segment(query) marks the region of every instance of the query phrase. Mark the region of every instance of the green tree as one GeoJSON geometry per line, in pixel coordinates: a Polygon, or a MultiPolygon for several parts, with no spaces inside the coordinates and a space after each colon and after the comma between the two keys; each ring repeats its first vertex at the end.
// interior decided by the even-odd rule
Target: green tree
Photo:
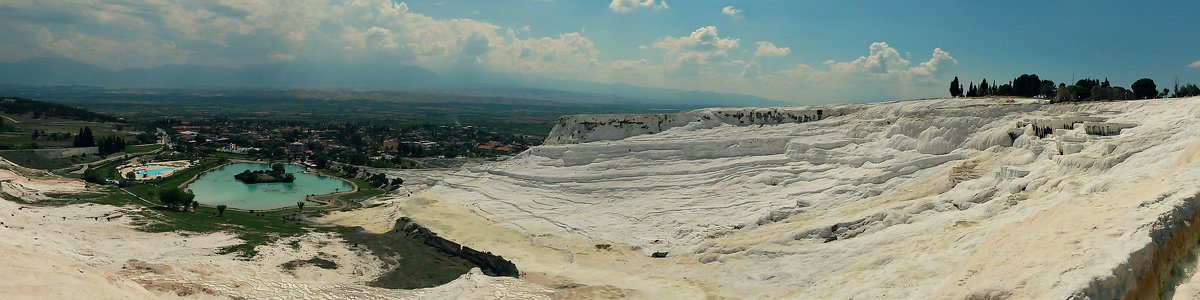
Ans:
{"type": "Polygon", "coordinates": [[[114,135],[107,136],[101,137],[98,143],[98,150],[101,156],[107,155],[119,152],[124,151],[126,144],[123,138],[114,135]]]}
{"type": "Polygon", "coordinates": [[[169,208],[177,208],[181,207],[186,210],[186,208],[190,206],[196,196],[191,191],[178,188],[167,188],[159,193],[160,201],[169,208]]]}
{"type": "Polygon", "coordinates": [[[195,212],[199,205],[199,203],[195,201],[192,201],[191,204],[191,208],[193,212],[195,212]]]}
{"type": "Polygon", "coordinates": [[[986,78],[985,79],[984,78],[979,86],[977,94],[980,96],[988,95],[990,91],[990,89],[987,81],[986,78]]]}
{"type": "Polygon", "coordinates": [[[89,147],[96,146],[92,131],[87,125],[82,129],[81,129],[74,142],[74,147],[89,147]]]}
{"type": "Polygon", "coordinates": [[[106,183],[105,177],[102,171],[96,168],[88,168],[84,173],[84,180],[91,183],[102,184],[106,183]]]}
{"type": "Polygon", "coordinates": [[[950,85],[949,91],[952,97],[959,97],[963,96],[963,91],[962,86],[959,81],[958,77],[956,76],[953,80],[950,85]]]}
{"type": "Polygon", "coordinates": [[[221,204],[217,206],[217,208],[219,216],[223,216],[223,214],[227,207],[225,204],[221,204]]]}
{"type": "Polygon", "coordinates": [[[1148,99],[1156,97],[1158,93],[1157,87],[1152,79],[1147,78],[1143,78],[1134,82],[1131,88],[1135,96],[1140,99],[1148,99]]]}
{"type": "Polygon", "coordinates": [[[185,197],[180,199],[180,210],[185,212],[188,211],[189,207],[191,207],[195,201],[191,199],[185,197]]]}
{"type": "Polygon", "coordinates": [[[1091,89],[1083,86],[1074,85],[1076,86],[1069,86],[1068,88],[1071,94],[1075,95],[1075,98],[1071,100],[1078,100],[1087,99],[1091,97],[1091,89]]]}
{"type": "Polygon", "coordinates": [[[152,144],[157,142],[157,137],[155,134],[148,132],[145,132],[141,133],[136,136],[136,140],[141,144],[152,144]]]}
{"type": "Polygon", "coordinates": [[[1039,89],[1039,94],[1042,98],[1051,99],[1055,97],[1057,93],[1057,89],[1053,81],[1047,80],[1042,80],[1039,89]]]}
{"type": "Polygon", "coordinates": [[[997,95],[1011,96],[1014,95],[1013,92],[1012,85],[1010,84],[1003,84],[998,87],[997,90],[994,94],[997,95]]]}
{"type": "Polygon", "coordinates": [[[382,186],[386,185],[388,181],[386,175],[382,173],[377,173],[371,176],[370,175],[369,180],[373,186],[381,187],[382,186]]]}
{"type": "Polygon", "coordinates": [[[1102,84],[1101,83],[1098,79],[1092,79],[1084,78],[1076,82],[1075,86],[1081,87],[1085,88],[1090,91],[1092,87],[1102,84]]]}
{"type": "Polygon", "coordinates": [[[1200,96],[1200,88],[1195,84],[1184,84],[1186,85],[1176,87],[1176,88],[1172,97],[1185,97],[1200,96]]]}
{"type": "Polygon", "coordinates": [[[300,201],[296,203],[298,204],[297,205],[298,209],[302,212],[305,205],[305,203],[304,201],[300,201]]]}
{"type": "Polygon", "coordinates": [[[1023,74],[1015,79],[1012,84],[1014,95],[1025,97],[1034,97],[1040,94],[1040,91],[1042,83],[1039,77],[1035,74],[1023,74]]]}

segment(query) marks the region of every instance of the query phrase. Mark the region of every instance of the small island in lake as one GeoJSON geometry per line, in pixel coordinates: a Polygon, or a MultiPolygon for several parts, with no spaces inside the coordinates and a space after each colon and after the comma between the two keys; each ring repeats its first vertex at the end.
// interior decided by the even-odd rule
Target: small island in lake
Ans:
{"type": "Polygon", "coordinates": [[[271,170],[262,170],[254,171],[246,170],[238,174],[234,175],[234,178],[247,184],[266,183],[280,182],[289,183],[295,181],[295,176],[291,173],[285,173],[285,169],[283,164],[271,164],[271,170]]]}

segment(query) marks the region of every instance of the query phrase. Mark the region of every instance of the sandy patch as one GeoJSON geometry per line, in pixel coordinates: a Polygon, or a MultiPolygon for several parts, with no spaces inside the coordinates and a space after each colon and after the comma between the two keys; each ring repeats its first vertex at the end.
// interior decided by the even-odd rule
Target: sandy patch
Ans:
{"type": "Polygon", "coordinates": [[[156,297],[140,285],[130,280],[121,277],[111,272],[76,263],[31,247],[0,243],[0,253],[4,254],[0,262],[0,269],[5,275],[0,275],[0,298],[7,299],[89,299],[101,295],[109,299],[145,299],[156,297]]]}
{"type": "Polygon", "coordinates": [[[364,202],[364,208],[357,209],[350,211],[333,211],[323,216],[311,218],[314,221],[319,223],[336,224],[343,226],[360,226],[365,230],[369,232],[378,234],[388,232],[401,216],[399,212],[398,204],[394,201],[381,201],[367,200],[371,202],[364,202]]]}
{"type": "Polygon", "coordinates": [[[659,259],[646,257],[642,252],[623,245],[607,243],[611,245],[608,250],[597,249],[595,242],[580,238],[564,238],[547,236],[529,237],[514,229],[493,223],[473,213],[453,198],[438,196],[436,188],[399,203],[401,213],[446,238],[470,247],[492,252],[514,262],[523,274],[521,278],[528,281],[560,289],[566,295],[623,295],[635,297],[648,297],[668,295],[679,299],[702,298],[713,288],[701,282],[689,279],[694,273],[714,270],[696,262],[695,257],[685,256],[659,259]]]}
{"type": "Polygon", "coordinates": [[[32,202],[47,199],[46,193],[77,193],[85,191],[85,182],[78,180],[55,178],[35,178],[23,176],[12,171],[0,169],[0,192],[16,197],[23,200],[32,202]]]}

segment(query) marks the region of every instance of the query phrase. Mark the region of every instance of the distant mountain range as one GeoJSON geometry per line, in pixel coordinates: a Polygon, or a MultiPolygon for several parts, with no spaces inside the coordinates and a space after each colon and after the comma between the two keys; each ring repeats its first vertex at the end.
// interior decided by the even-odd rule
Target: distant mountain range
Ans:
{"type": "Polygon", "coordinates": [[[465,79],[460,76],[450,79],[418,66],[400,66],[384,64],[314,64],[280,63],[252,65],[240,68],[196,66],[192,65],[167,65],[151,68],[133,68],[116,71],[64,58],[36,58],[10,63],[0,63],[0,83],[40,86],[78,85],[117,88],[218,89],[348,89],[395,90],[543,100],[572,103],[696,106],[780,106],[788,103],[747,95],[641,87],[623,84],[607,84],[546,78],[539,76],[477,72],[465,79]]]}
{"type": "Polygon", "coordinates": [[[36,58],[12,63],[0,63],[0,83],[32,85],[80,85],[125,88],[230,89],[330,88],[375,89],[394,88],[398,89],[420,87],[438,83],[438,75],[418,67],[404,66],[361,65],[281,64],[261,64],[242,68],[210,67],[190,65],[168,65],[152,68],[134,68],[114,71],[72,60],[60,58],[36,58]]]}

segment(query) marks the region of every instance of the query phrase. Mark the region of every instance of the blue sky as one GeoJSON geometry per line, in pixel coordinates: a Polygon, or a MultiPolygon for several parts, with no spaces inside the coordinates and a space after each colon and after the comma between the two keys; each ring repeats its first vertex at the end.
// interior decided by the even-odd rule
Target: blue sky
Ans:
{"type": "Polygon", "coordinates": [[[231,66],[276,62],[362,62],[420,66],[444,74],[485,71],[607,83],[746,94],[805,104],[906,99],[945,96],[948,80],[958,75],[965,83],[983,78],[1007,80],[1026,72],[1059,82],[1086,77],[1109,78],[1114,84],[1126,86],[1138,78],[1149,77],[1166,86],[1178,76],[1181,82],[1200,82],[1200,39],[1195,39],[1200,1],[678,1],[638,0],[587,1],[489,0],[450,1],[330,0],[132,0],[110,1],[78,0],[24,1],[0,0],[0,61],[13,61],[42,56],[66,57],[112,69],[179,64],[231,66]]]}

